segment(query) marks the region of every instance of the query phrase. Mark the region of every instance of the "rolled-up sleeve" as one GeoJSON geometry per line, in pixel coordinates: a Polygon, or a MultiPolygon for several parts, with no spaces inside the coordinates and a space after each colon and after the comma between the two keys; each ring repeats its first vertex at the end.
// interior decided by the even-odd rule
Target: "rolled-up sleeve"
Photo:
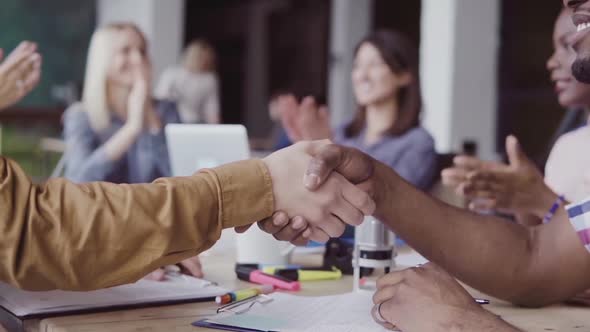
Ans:
{"type": "Polygon", "coordinates": [[[53,179],[42,185],[33,185],[27,176],[14,162],[0,158],[0,234],[0,279],[21,288],[35,290],[63,289],[72,290],[91,290],[135,281],[159,266],[175,263],[207,249],[219,238],[222,229],[250,224],[270,216],[274,208],[271,178],[265,165],[259,160],[243,161],[200,172],[190,177],[162,178],[151,184],[121,185],[100,182],[75,184],[63,179],[53,179]]]}
{"type": "Polygon", "coordinates": [[[108,157],[104,148],[97,144],[94,131],[91,127],[86,113],[81,110],[79,106],[73,106],[65,112],[64,119],[64,138],[66,145],[65,158],[65,177],[75,182],[104,181],[114,170],[116,163],[108,157]]]}

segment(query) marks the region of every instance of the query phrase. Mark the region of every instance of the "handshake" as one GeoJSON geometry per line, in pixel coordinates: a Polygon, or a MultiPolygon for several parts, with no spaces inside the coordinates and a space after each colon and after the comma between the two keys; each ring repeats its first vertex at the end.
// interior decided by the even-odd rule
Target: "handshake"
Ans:
{"type": "MultiPolygon", "coordinates": [[[[346,225],[360,225],[365,216],[374,214],[376,206],[374,198],[375,186],[373,178],[375,160],[357,150],[331,144],[329,140],[322,141],[300,142],[290,147],[276,152],[263,159],[272,178],[275,207],[275,212],[272,217],[259,222],[258,226],[263,230],[274,235],[275,238],[301,245],[305,244],[310,240],[325,242],[331,237],[338,237],[344,232],[346,225]]],[[[245,231],[249,226],[235,228],[239,232],[245,231]]]]}

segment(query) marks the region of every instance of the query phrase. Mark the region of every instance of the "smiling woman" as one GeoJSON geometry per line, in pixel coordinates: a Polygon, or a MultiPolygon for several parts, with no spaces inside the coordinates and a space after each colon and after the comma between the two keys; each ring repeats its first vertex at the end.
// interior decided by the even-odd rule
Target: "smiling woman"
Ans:
{"type": "Polygon", "coordinates": [[[317,106],[312,98],[308,97],[298,106],[291,96],[282,102],[283,124],[292,141],[304,139],[318,139],[331,137],[336,143],[357,148],[386,164],[400,174],[403,178],[424,191],[432,184],[436,166],[436,157],[433,138],[420,124],[420,115],[423,107],[420,86],[418,50],[404,34],[390,30],[380,30],[365,37],[356,47],[353,69],[351,75],[354,95],[358,106],[357,113],[352,121],[332,131],[329,124],[328,114],[324,108],[317,106]]]}

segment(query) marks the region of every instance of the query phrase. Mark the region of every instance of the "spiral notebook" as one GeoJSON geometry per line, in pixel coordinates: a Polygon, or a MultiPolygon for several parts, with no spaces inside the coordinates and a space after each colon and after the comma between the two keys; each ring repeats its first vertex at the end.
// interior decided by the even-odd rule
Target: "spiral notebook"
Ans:
{"type": "Polygon", "coordinates": [[[351,332],[355,331],[378,332],[389,331],[373,321],[370,311],[373,306],[372,298],[373,292],[369,291],[361,291],[353,293],[348,293],[334,296],[308,297],[279,293],[268,296],[271,300],[261,300],[247,301],[231,312],[225,312],[214,317],[194,322],[193,326],[205,327],[229,331],[272,332],[278,331],[283,332],[322,332],[351,332]]]}

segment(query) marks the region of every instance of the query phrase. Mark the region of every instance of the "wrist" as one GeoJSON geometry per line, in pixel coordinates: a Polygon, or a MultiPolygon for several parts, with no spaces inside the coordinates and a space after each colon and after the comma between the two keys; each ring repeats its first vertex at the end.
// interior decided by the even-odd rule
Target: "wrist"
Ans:
{"type": "Polygon", "coordinates": [[[511,326],[500,318],[492,313],[482,308],[472,309],[474,310],[464,310],[466,309],[457,310],[452,317],[452,321],[443,329],[446,331],[460,332],[475,331],[488,331],[511,332],[519,331],[517,329],[511,326]]]}
{"type": "Polygon", "coordinates": [[[538,200],[538,204],[534,210],[534,214],[538,217],[542,219],[544,218],[553,206],[559,200],[560,196],[555,193],[548,188],[545,189],[543,194],[541,194],[538,200]]]}
{"type": "Polygon", "coordinates": [[[391,204],[395,195],[396,188],[398,188],[401,181],[401,179],[398,174],[394,172],[391,168],[378,161],[373,160],[374,167],[372,177],[371,175],[372,189],[372,197],[376,205],[377,209],[375,212],[376,217],[384,216],[389,213],[387,210],[391,204]]]}
{"type": "Polygon", "coordinates": [[[127,121],[122,128],[134,136],[137,136],[142,132],[143,128],[143,124],[137,123],[133,121],[127,121]]]}

